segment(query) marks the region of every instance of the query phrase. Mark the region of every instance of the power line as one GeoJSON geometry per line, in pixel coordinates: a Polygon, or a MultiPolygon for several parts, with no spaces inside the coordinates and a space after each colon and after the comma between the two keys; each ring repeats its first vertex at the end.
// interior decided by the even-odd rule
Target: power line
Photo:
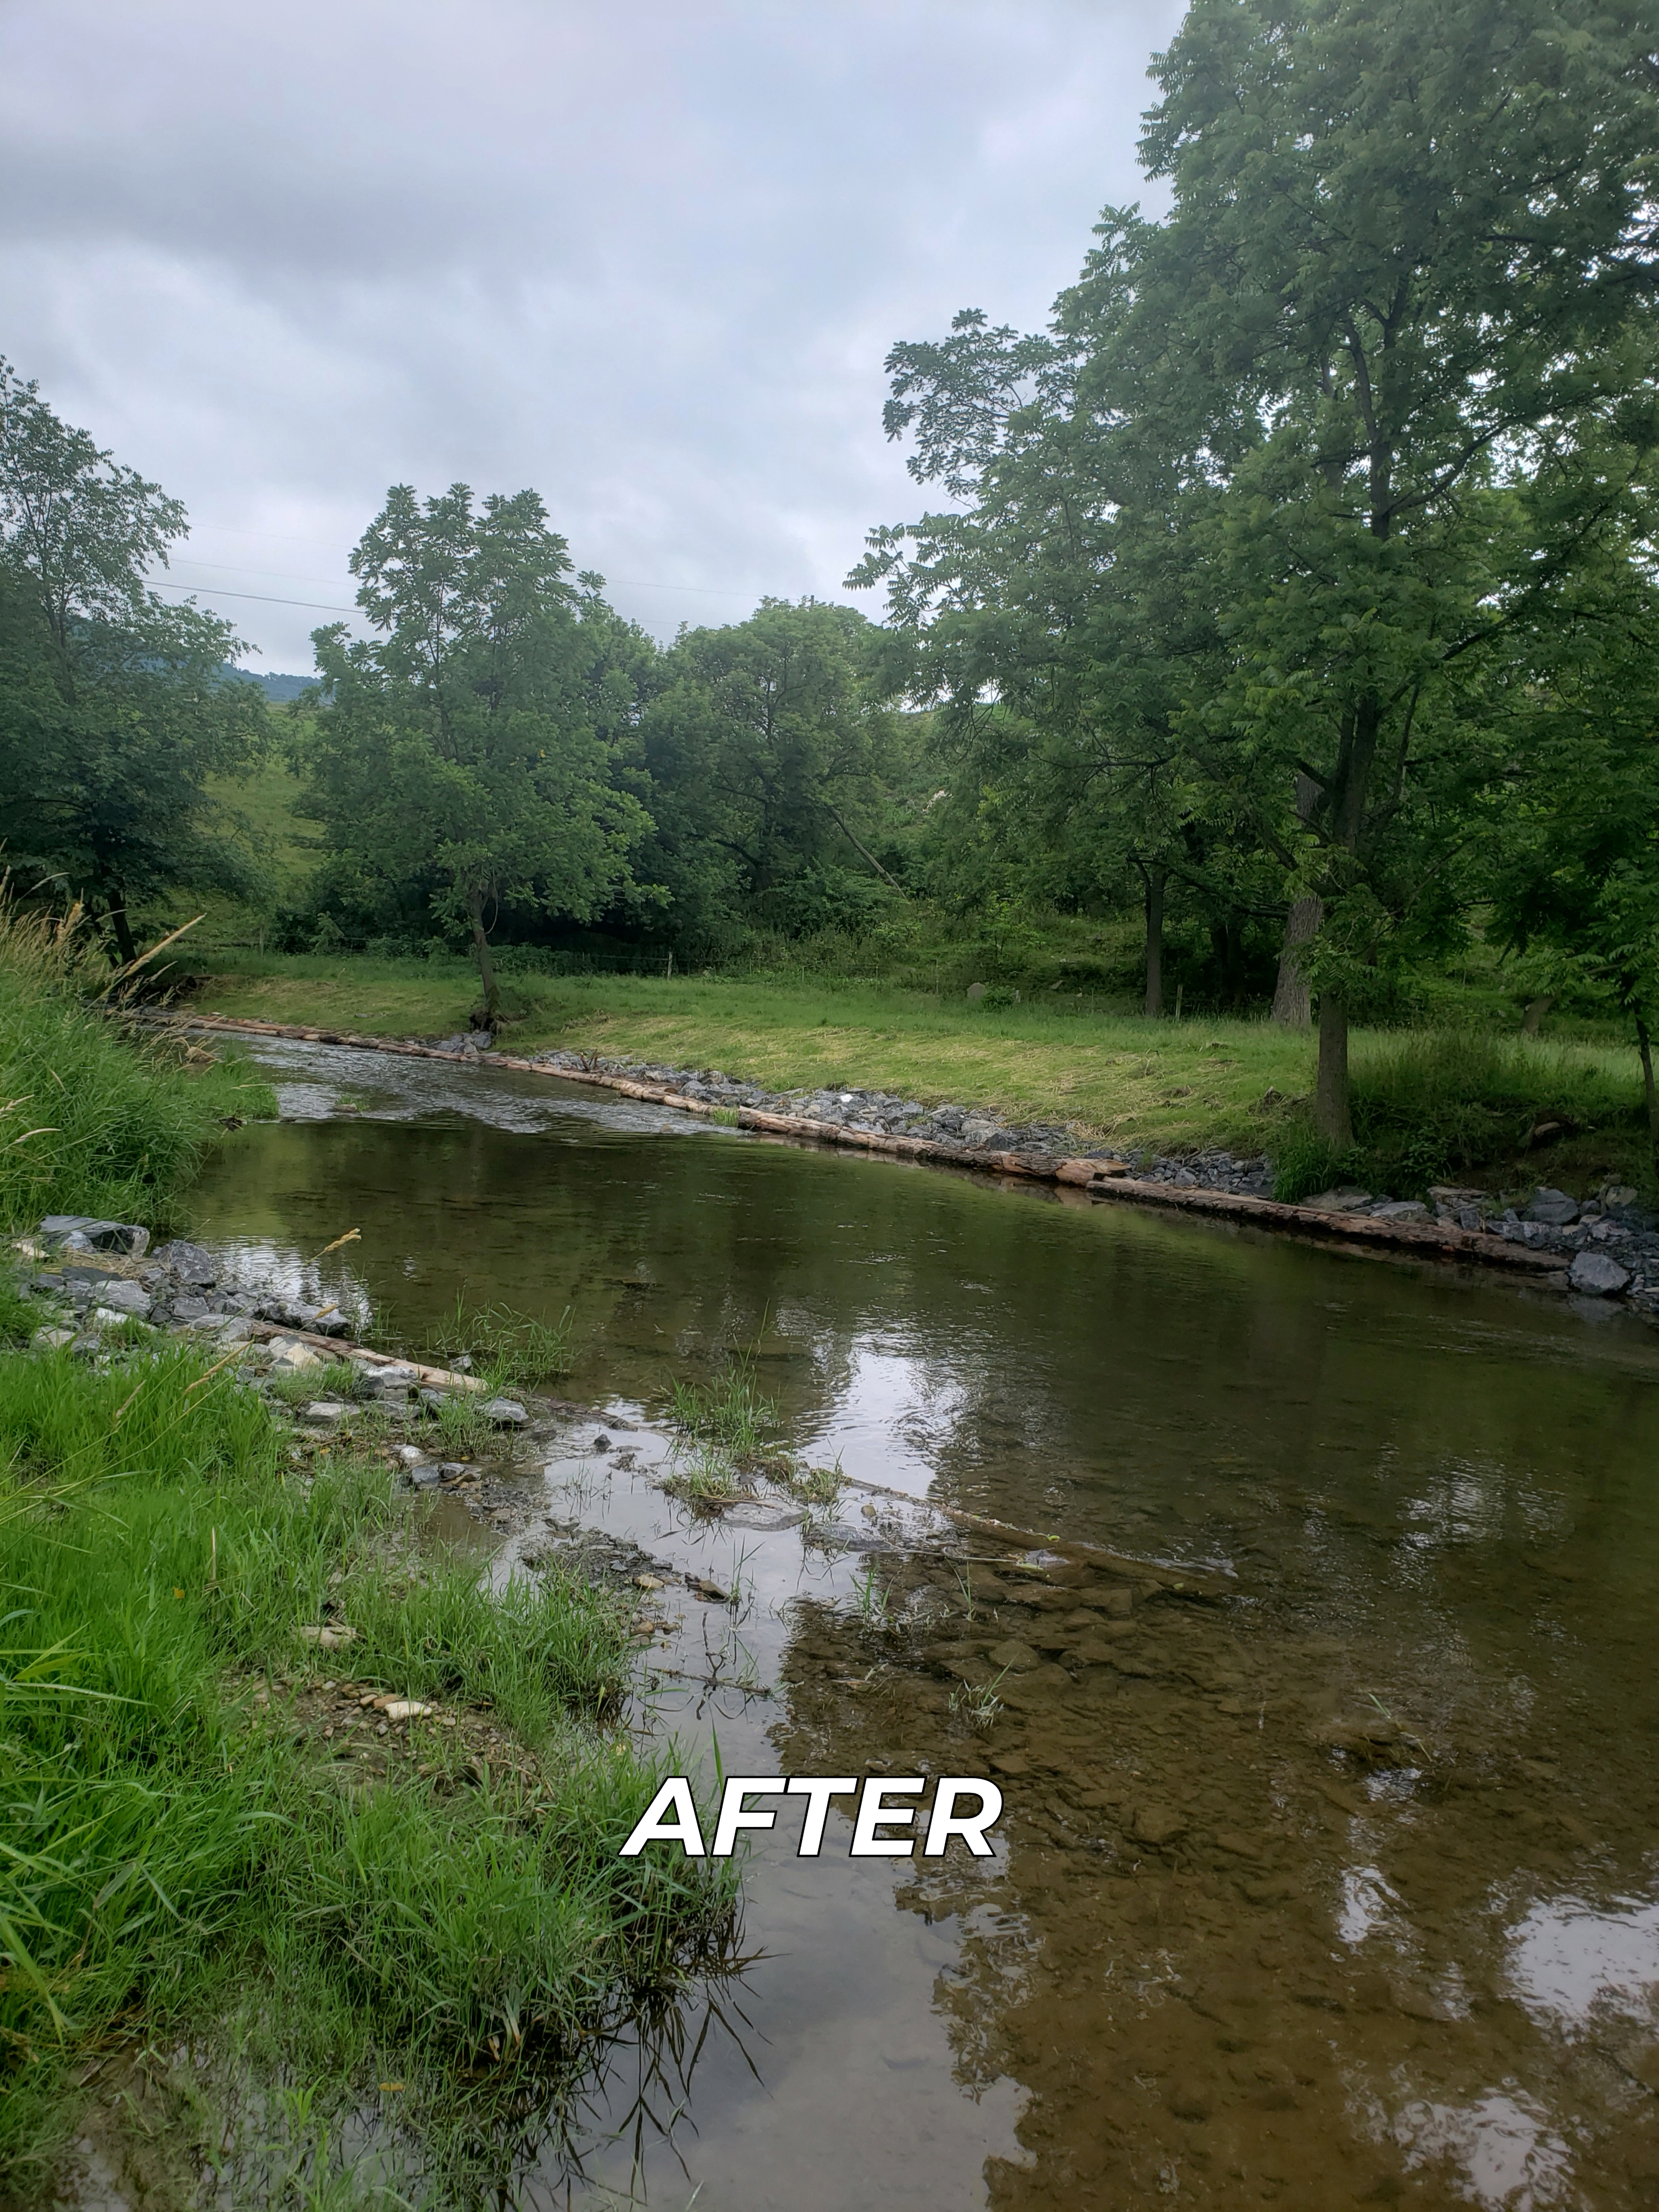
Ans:
{"type": "MultiPolygon", "coordinates": [[[[362,610],[326,603],[315,603],[266,594],[200,585],[151,580],[150,588],[258,602],[351,616],[358,615],[362,610]]],[[[638,580],[607,579],[605,586],[672,591],[705,595],[749,598],[758,596],[750,590],[648,583],[638,580]]]]}
{"type": "Polygon", "coordinates": [[[360,611],[356,608],[302,601],[264,594],[228,590],[220,587],[152,581],[149,588],[174,591],[191,594],[199,593],[325,611],[350,616],[356,615],[360,611]]]}

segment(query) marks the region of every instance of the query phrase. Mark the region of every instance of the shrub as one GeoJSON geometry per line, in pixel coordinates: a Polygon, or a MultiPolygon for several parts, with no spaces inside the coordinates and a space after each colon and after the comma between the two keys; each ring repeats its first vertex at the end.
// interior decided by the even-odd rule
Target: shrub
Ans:
{"type": "Polygon", "coordinates": [[[107,997],[109,979],[76,915],[64,923],[18,908],[0,884],[0,1227],[21,1228],[55,1211],[154,1222],[187,1181],[228,1118],[275,1110],[269,1088],[245,1077],[241,1062],[195,1054],[178,1042],[125,1032],[107,997]]]}

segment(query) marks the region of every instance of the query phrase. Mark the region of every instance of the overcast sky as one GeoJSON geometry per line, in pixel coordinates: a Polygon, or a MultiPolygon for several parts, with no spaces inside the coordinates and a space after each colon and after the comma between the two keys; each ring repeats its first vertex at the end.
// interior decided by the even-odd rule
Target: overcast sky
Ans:
{"type": "Polygon", "coordinates": [[[207,598],[264,651],[256,667],[307,671],[310,630],[330,614],[271,599],[350,605],[346,557],[391,483],[541,491],[578,564],[605,574],[614,603],[654,630],[743,618],[762,594],[837,596],[869,526],[917,513],[919,495],[879,427],[889,344],[941,332],[962,305],[1031,326],[1079,267],[1101,204],[1144,197],[1134,155],[1148,60],[1180,20],[1170,0],[0,0],[0,350],[68,417],[187,503],[193,531],[174,579],[264,598],[207,598]]]}

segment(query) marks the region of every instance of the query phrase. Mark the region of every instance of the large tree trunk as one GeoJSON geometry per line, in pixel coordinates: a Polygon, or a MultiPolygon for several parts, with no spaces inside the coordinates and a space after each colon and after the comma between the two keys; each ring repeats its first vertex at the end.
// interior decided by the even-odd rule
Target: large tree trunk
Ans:
{"type": "Polygon", "coordinates": [[[1316,1131],[1334,1152],[1347,1152],[1354,1144],[1350,1112],[1347,1015],[1345,1004],[1331,991],[1322,992],[1319,1005],[1319,1052],[1315,1105],[1316,1131]]]}
{"type": "Polygon", "coordinates": [[[1146,985],[1144,1012],[1149,1017],[1160,1018],[1164,1012],[1162,962],[1165,882],[1165,871],[1159,867],[1142,867],[1145,886],[1146,939],[1146,985]]]}
{"type": "Polygon", "coordinates": [[[1323,917],[1323,902],[1316,894],[1309,894],[1293,902],[1285,924],[1271,1012],[1273,1022],[1282,1026],[1307,1030],[1311,1022],[1311,993],[1297,956],[1300,950],[1316,936],[1323,917]]]}
{"type": "Polygon", "coordinates": [[[469,906],[475,954],[478,961],[483,1000],[483,1010],[488,1022],[493,1029],[499,1009],[499,993],[490,957],[487,936],[483,923],[483,892],[471,894],[469,906]]]}
{"type": "Polygon", "coordinates": [[[1638,1010],[1634,1018],[1644,1076],[1644,1091],[1651,1153],[1656,1164],[1659,1166],[1659,1090],[1656,1090],[1650,1034],[1644,1017],[1638,1010]]]}
{"type": "Polygon", "coordinates": [[[137,949],[131,931],[124,893],[118,890],[109,893],[108,917],[115,935],[122,966],[130,966],[138,957],[137,949]]]}

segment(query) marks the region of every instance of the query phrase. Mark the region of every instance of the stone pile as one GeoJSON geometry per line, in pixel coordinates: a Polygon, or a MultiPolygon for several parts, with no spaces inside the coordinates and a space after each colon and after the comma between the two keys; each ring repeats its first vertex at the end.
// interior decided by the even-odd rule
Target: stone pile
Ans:
{"type": "Polygon", "coordinates": [[[265,1321],[283,1327],[336,1337],[349,1334],[351,1321],[334,1305],[313,1306],[270,1286],[222,1286],[218,1262],[202,1247],[178,1239],[150,1251],[148,1230],[139,1225],[94,1221],[82,1217],[52,1216],[43,1220],[33,1243],[44,1264],[28,1284],[32,1292],[60,1306],[84,1325],[107,1327],[120,1320],[137,1319],[159,1328],[186,1328],[228,1344],[247,1336],[249,1321],[265,1321]]]}

